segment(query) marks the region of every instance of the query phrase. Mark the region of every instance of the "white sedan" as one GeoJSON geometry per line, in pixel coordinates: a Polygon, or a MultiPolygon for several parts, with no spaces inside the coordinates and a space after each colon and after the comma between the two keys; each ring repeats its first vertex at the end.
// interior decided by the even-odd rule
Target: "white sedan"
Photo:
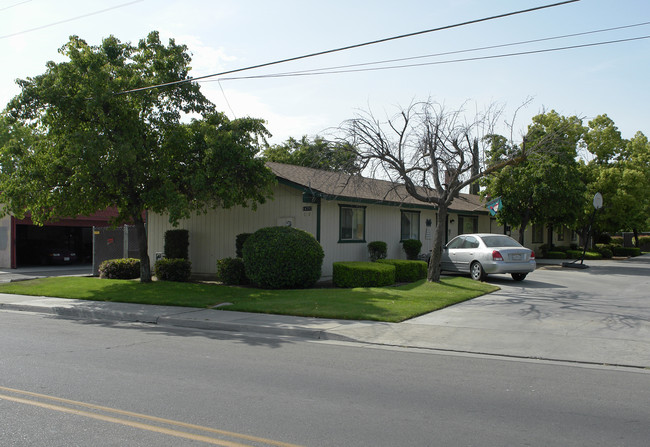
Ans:
{"type": "Polygon", "coordinates": [[[472,280],[484,280],[488,274],[499,273],[511,274],[515,281],[523,281],[528,273],[536,269],[535,255],[533,251],[524,247],[509,236],[498,234],[463,234],[454,238],[443,248],[441,260],[441,270],[446,271],[470,273],[472,280]]]}

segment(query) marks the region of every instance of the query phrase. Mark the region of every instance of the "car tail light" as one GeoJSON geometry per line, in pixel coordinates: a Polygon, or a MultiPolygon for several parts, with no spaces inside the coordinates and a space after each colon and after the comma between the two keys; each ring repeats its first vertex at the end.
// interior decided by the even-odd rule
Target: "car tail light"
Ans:
{"type": "Polygon", "coordinates": [[[535,259],[535,255],[534,251],[531,251],[530,258],[531,259],[535,259]]]}
{"type": "Polygon", "coordinates": [[[492,253],[492,259],[495,261],[503,261],[503,258],[501,254],[498,250],[494,250],[492,253]]]}

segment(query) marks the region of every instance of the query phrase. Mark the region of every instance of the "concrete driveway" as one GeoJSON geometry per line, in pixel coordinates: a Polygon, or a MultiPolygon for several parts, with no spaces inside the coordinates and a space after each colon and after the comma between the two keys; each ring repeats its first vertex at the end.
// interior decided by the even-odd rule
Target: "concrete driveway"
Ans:
{"type": "Polygon", "coordinates": [[[583,270],[564,268],[560,266],[544,266],[531,273],[524,282],[513,282],[508,276],[496,275],[488,277],[488,281],[501,287],[501,291],[410,320],[406,324],[459,330],[450,339],[455,341],[446,345],[448,349],[533,357],[641,366],[650,366],[650,254],[622,261],[586,261],[590,268],[583,270]]]}
{"type": "Polygon", "coordinates": [[[0,282],[4,282],[24,280],[44,277],[59,276],[92,276],[92,264],[72,264],[69,265],[35,266],[21,267],[14,269],[0,269],[0,282]]]}

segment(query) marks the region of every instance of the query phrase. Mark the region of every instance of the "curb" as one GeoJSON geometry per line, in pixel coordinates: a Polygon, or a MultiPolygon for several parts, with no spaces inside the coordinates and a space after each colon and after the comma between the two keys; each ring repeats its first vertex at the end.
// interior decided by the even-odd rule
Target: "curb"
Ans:
{"type": "Polygon", "coordinates": [[[306,328],[295,326],[291,327],[270,325],[190,319],[173,316],[159,316],[130,312],[121,312],[83,308],[72,306],[48,306],[29,304],[0,303],[0,310],[5,310],[23,312],[31,312],[59,316],[67,318],[85,319],[101,321],[109,321],[152,324],[162,327],[176,327],[189,329],[210,330],[245,333],[253,333],[269,335],[292,336],[317,340],[343,341],[350,342],[359,342],[359,340],[346,336],[328,332],[327,330],[306,328]]]}
{"type": "Polygon", "coordinates": [[[129,322],[140,322],[144,323],[157,324],[158,317],[152,318],[145,315],[133,313],[86,309],[80,309],[76,307],[30,305],[6,303],[7,304],[0,304],[0,310],[7,310],[23,312],[30,312],[54,315],[71,318],[82,318],[96,320],[107,320],[129,322]]]}

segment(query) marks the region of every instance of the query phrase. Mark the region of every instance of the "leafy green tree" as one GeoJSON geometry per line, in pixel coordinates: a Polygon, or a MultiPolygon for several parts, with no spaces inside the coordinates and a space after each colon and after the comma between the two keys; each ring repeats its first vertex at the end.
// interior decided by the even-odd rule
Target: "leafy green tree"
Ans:
{"type": "Polygon", "coordinates": [[[605,114],[598,116],[589,122],[584,137],[584,144],[590,153],[595,156],[595,162],[600,165],[608,164],[624,151],[626,142],[622,137],[620,132],[614,123],[612,119],[605,114]]]}
{"type": "Polygon", "coordinates": [[[594,148],[588,145],[587,149],[597,157],[584,167],[585,176],[588,180],[588,193],[591,197],[596,192],[600,192],[603,196],[604,208],[597,215],[596,225],[601,232],[633,231],[638,241],[638,233],[650,225],[650,191],[648,187],[650,183],[650,145],[647,138],[643,133],[639,132],[629,141],[624,140],[617,146],[618,150],[610,156],[602,157],[602,152],[597,152],[601,145],[594,148]]]}
{"type": "Polygon", "coordinates": [[[144,218],[145,209],[158,213],[168,212],[173,223],[195,211],[204,211],[209,207],[226,207],[260,203],[270,196],[273,176],[256,156],[268,133],[260,119],[245,118],[231,121],[221,113],[216,112],[212,103],[201,94],[198,83],[189,82],[190,58],[186,46],[176,44],[172,38],[166,46],[161,42],[157,32],[152,32],[135,46],[110,36],[94,47],[74,35],[59,51],[69,59],[62,63],[47,62],[45,74],[17,81],[22,90],[7,106],[5,122],[7,128],[0,153],[0,201],[6,205],[1,212],[22,216],[29,211],[35,222],[40,224],[66,216],[87,215],[114,205],[119,213],[113,224],[133,223],[137,229],[141,267],[141,281],[148,282],[151,278],[144,218]],[[189,114],[203,116],[188,123],[181,120],[189,114]],[[133,91],[164,83],[176,83],[166,87],[133,91]]]}
{"type": "Polygon", "coordinates": [[[359,173],[360,168],[355,151],[348,143],[336,143],[327,141],[318,136],[312,141],[307,136],[303,136],[300,141],[290,138],[284,143],[277,145],[273,145],[265,149],[262,156],[268,161],[283,163],[302,166],[331,171],[339,171],[351,174],[359,173]]]}
{"type": "MultiPolygon", "coordinates": [[[[519,228],[519,242],[523,244],[525,231],[529,224],[546,224],[551,232],[552,228],[562,225],[572,226],[580,216],[584,201],[584,185],[580,179],[579,165],[576,160],[578,143],[581,139],[583,132],[582,121],[574,116],[565,118],[553,110],[533,117],[523,144],[536,147],[522,163],[508,166],[486,177],[483,183],[485,187],[483,194],[493,197],[502,197],[503,205],[497,215],[498,222],[519,228]]],[[[519,148],[509,146],[504,138],[499,136],[491,136],[491,147],[488,153],[488,165],[494,165],[516,152],[519,148]]]]}

